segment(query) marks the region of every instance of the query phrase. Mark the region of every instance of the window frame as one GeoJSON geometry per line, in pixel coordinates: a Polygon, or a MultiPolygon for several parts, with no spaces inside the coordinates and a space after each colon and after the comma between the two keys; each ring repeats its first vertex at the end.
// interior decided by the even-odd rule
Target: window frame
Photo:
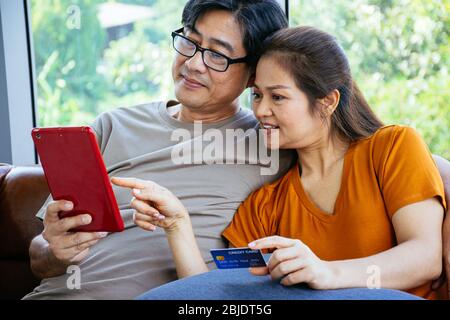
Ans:
{"type": "Polygon", "coordinates": [[[37,157],[31,137],[31,129],[36,125],[33,65],[32,45],[29,24],[29,4],[27,0],[20,1],[0,0],[0,151],[0,162],[16,165],[29,165],[37,163],[37,157]]]}

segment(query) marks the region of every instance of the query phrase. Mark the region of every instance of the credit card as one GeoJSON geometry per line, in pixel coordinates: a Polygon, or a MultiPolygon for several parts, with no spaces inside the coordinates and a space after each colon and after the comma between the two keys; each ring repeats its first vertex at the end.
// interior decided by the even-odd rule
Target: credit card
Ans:
{"type": "Polygon", "coordinates": [[[263,267],[267,266],[267,265],[260,250],[256,250],[246,247],[244,248],[239,248],[217,249],[211,249],[210,251],[218,269],[244,268],[255,267],[263,267]]]}

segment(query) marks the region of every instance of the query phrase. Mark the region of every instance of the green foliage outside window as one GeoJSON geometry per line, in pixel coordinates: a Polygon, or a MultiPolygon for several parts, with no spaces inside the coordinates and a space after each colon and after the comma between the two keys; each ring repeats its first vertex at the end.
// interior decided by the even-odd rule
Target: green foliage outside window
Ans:
{"type": "Polygon", "coordinates": [[[144,0],[120,1],[120,3],[147,6],[155,13],[150,18],[134,22],[131,31],[124,37],[108,41],[107,29],[101,27],[98,17],[99,7],[105,0],[32,0],[31,5],[38,105],[38,126],[90,124],[99,113],[121,106],[133,105],[150,101],[172,98],[171,64],[173,57],[171,46],[170,32],[181,24],[181,13],[186,0],[144,0]],[[72,26],[78,20],[80,26],[72,26]]]}
{"type": "Polygon", "coordinates": [[[290,0],[290,26],[311,25],[333,34],[344,49],[350,61],[354,78],[377,115],[387,124],[404,124],[416,128],[425,140],[432,152],[450,159],[450,84],[449,65],[450,51],[449,42],[450,22],[449,18],[450,2],[445,0],[335,0],[331,1],[309,0],[290,0]]]}
{"type": "MultiPolygon", "coordinates": [[[[150,101],[173,98],[173,88],[171,74],[171,65],[174,53],[171,47],[170,32],[181,25],[181,13],[186,0],[128,0],[116,1],[94,0],[31,0],[31,9],[38,105],[38,126],[90,124],[99,113],[120,106],[133,105],[150,101]],[[98,16],[100,5],[106,2],[111,2],[144,6],[153,12],[150,18],[135,21],[132,25],[124,26],[125,35],[111,40],[107,29],[101,26],[98,16]]],[[[354,76],[372,107],[386,124],[397,123],[413,126],[421,133],[432,152],[450,159],[450,76],[448,72],[450,51],[449,42],[449,0],[290,0],[290,25],[314,25],[336,36],[348,55],[354,76]]],[[[246,91],[244,102],[250,96],[246,91]]]]}

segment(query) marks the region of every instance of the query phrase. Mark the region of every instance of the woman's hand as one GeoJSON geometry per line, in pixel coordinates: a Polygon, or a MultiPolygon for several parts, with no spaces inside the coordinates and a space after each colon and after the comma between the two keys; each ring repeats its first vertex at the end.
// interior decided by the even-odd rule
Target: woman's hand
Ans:
{"type": "Polygon", "coordinates": [[[111,182],[116,185],[123,187],[131,188],[134,196],[131,202],[131,207],[135,209],[134,222],[140,227],[145,230],[154,231],[157,226],[164,228],[173,256],[177,273],[179,278],[190,276],[209,271],[205,263],[198,247],[187,210],[178,198],[167,189],[154,182],[141,180],[133,178],[124,178],[112,177],[111,182]]]}
{"type": "Polygon", "coordinates": [[[142,180],[134,178],[124,178],[114,177],[110,180],[115,185],[132,189],[133,197],[131,201],[131,207],[135,209],[134,220],[135,224],[145,230],[153,231],[158,227],[164,228],[168,232],[178,229],[183,224],[190,223],[188,212],[180,200],[167,189],[154,182],[142,180]]]}
{"type": "Polygon", "coordinates": [[[272,254],[268,263],[268,267],[249,268],[251,273],[257,275],[265,275],[270,273],[273,280],[281,279],[281,284],[288,286],[301,283],[305,283],[314,289],[333,289],[334,285],[335,274],[329,262],[321,260],[303,243],[299,240],[276,236],[273,236],[259,239],[249,244],[250,249],[266,249],[277,248],[272,254]]]}

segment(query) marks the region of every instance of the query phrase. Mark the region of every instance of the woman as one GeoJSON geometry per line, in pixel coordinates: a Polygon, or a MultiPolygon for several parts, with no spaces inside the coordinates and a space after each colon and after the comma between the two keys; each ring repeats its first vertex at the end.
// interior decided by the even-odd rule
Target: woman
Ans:
{"type": "MultiPolygon", "coordinates": [[[[273,149],[296,149],[299,162],[283,178],[256,191],[240,206],[232,221],[223,234],[232,247],[248,246],[273,252],[266,268],[254,268],[250,271],[256,275],[269,275],[287,286],[304,283],[315,289],[334,289],[367,287],[372,272],[378,275],[378,284],[385,288],[403,290],[428,299],[444,298],[431,289],[431,281],[440,275],[442,266],[441,229],[445,205],[443,184],[427,147],[413,129],[401,126],[384,126],[373,113],[352,79],[347,58],[333,37],[311,26],[280,30],[267,40],[264,52],[258,64],[256,72],[253,109],[263,128],[267,147],[273,149]]],[[[167,190],[151,182],[122,180],[114,178],[113,182],[119,185],[135,188],[133,206],[137,211],[134,222],[145,229],[152,230],[156,225],[165,228],[173,253],[179,277],[184,277],[208,270],[200,254],[193,235],[188,213],[179,201],[167,190]]]]}

